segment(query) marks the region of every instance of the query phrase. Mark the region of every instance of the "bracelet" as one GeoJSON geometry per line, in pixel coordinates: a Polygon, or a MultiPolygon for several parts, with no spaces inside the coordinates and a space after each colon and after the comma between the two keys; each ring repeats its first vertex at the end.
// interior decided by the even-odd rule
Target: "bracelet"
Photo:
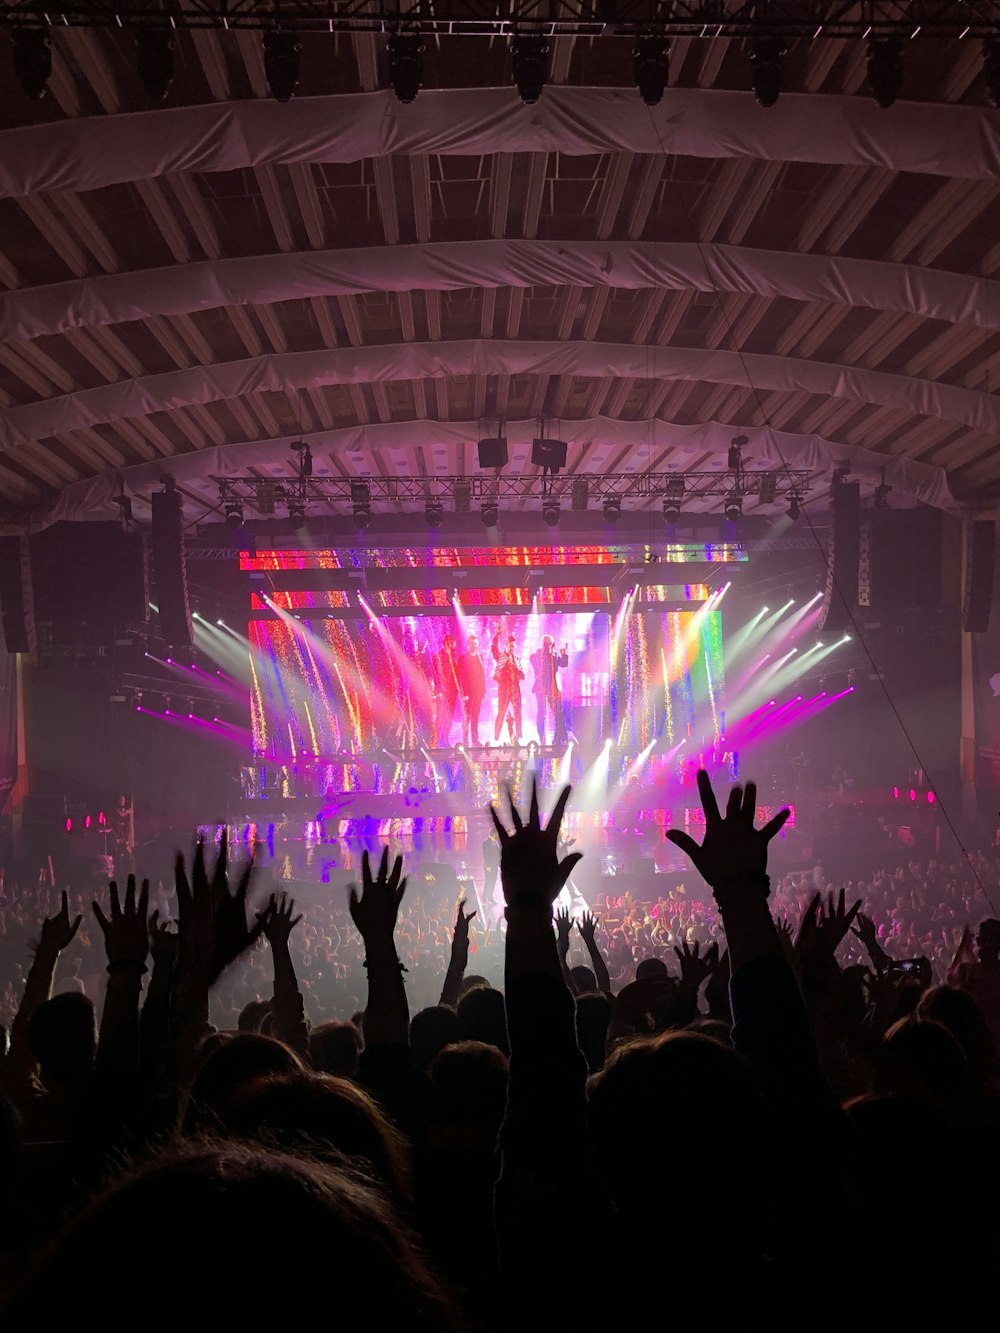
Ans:
{"type": "Polygon", "coordinates": [[[770,878],[765,872],[759,872],[734,876],[718,881],[711,886],[714,895],[718,898],[726,895],[731,891],[760,890],[764,899],[770,895],[770,878]]]}
{"type": "MultiPolygon", "coordinates": [[[[408,968],[396,957],[391,961],[399,971],[403,973],[408,972],[408,968]]],[[[370,965],[369,960],[365,959],[362,966],[367,970],[370,965]]],[[[387,960],[380,960],[376,959],[375,963],[377,967],[381,961],[389,962],[387,960]]]]}
{"type": "Polygon", "coordinates": [[[116,959],[108,962],[106,970],[110,973],[115,969],[125,967],[138,969],[141,975],[148,972],[148,968],[143,961],[136,959],[116,959]]]}

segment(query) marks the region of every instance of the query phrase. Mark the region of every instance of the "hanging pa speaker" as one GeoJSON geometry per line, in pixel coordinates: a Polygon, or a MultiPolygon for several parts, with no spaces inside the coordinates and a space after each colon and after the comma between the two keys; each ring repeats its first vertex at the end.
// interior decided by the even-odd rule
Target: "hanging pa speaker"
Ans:
{"type": "Polygon", "coordinates": [[[988,631],[994,584],[996,557],[996,544],[995,521],[976,519],[966,525],[965,573],[963,603],[963,629],[968,632],[982,633],[988,631]]]}
{"type": "Polygon", "coordinates": [[[498,469],[506,466],[508,462],[508,443],[506,437],[499,436],[479,440],[478,447],[479,466],[483,469],[494,468],[498,469]]]}
{"type": "Polygon", "coordinates": [[[10,653],[32,652],[37,648],[30,549],[28,537],[9,536],[0,538],[0,618],[6,650],[10,653]]]}
{"type": "Polygon", "coordinates": [[[860,483],[840,481],[834,484],[831,493],[832,507],[826,582],[819,624],[820,629],[835,631],[847,630],[852,622],[852,613],[857,605],[859,576],[859,558],[861,518],[860,483]]]}
{"type": "Polygon", "coordinates": [[[193,629],[189,601],[183,531],[182,497],[173,489],[152,493],[152,528],[151,553],[156,592],[156,601],[162,634],[167,643],[175,647],[192,645],[193,629]]]}

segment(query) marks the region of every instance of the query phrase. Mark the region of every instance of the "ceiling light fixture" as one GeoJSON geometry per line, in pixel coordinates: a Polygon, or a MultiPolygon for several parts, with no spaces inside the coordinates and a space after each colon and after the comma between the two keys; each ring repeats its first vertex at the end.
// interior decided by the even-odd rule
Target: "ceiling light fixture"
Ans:
{"type": "Polygon", "coordinates": [[[299,81],[301,47],[294,32],[272,27],[266,31],[263,40],[265,75],[270,94],[280,103],[290,102],[299,81]]]}
{"type": "Polygon", "coordinates": [[[423,53],[424,49],[419,30],[404,33],[397,31],[388,36],[387,49],[390,82],[397,98],[402,104],[410,104],[415,100],[422,85],[423,73],[423,53]]]}
{"type": "Polygon", "coordinates": [[[558,499],[547,499],[543,502],[542,511],[542,515],[544,523],[551,527],[558,526],[560,519],[560,505],[558,499]]]}
{"type": "Polygon", "coordinates": [[[522,102],[526,105],[532,105],[538,102],[547,79],[548,69],[549,43],[543,33],[521,32],[514,34],[510,47],[514,80],[522,102]]]}
{"type": "Polygon", "coordinates": [[[619,522],[621,515],[621,504],[620,500],[616,495],[605,499],[603,505],[603,514],[606,522],[613,525],[619,522]]]}
{"type": "Polygon", "coordinates": [[[648,106],[652,107],[659,104],[668,85],[669,75],[669,44],[665,37],[659,34],[646,32],[639,35],[633,52],[635,81],[642,100],[648,106]]]}
{"type": "Polygon", "coordinates": [[[778,99],[783,86],[784,76],[784,59],[786,52],[784,39],[764,34],[753,37],[750,47],[751,80],[755,97],[759,105],[766,108],[774,106],[778,99]]]}

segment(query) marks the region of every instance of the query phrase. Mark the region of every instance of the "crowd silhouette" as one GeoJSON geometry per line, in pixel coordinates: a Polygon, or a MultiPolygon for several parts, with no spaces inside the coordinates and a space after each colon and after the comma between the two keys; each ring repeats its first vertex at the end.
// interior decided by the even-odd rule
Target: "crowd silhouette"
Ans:
{"type": "Polygon", "coordinates": [[[181,1320],[354,1319],[426,1330],[597,1327],[613,1319],[942,1320],[954,1318],[962,1289],[986,1282],[998,1250],[993,1198],[1000,1166],[1000,920],[979,918],[998,871],[990,857],[905,864],[834,886],[817,874],[769,875],[768,850],[788,811],[755,828],[755,784],[734,787],[721,809],[707,773],[698,773],[705,838],[667,832],[692,865],[690,884],[668,898],[606,894],[575,916],[559,900],[579,856],[558,837],[571,790],[560,791],[546,820],[534,788],[528,809],[492,809],[505,911],[501,924],[484,923],[468,903],[433,905],[408,892],[402,857],[364,858],[347,904],[296,906],[285,893],[254,896],[255,860],[231,867],[227,842],[178,858],[173,892],[131,877],[91,903],[48,885],[0,885],[0,969],[5,1050],[0,1065],[0,1238],[5,1326],[16,1330],[82,1317],[177,1327],[181,1320]]]}

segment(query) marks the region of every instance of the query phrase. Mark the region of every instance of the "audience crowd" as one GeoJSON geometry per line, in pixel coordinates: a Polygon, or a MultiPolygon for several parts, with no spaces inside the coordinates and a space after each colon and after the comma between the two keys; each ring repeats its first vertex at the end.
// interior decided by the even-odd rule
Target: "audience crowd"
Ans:
{"type": "Polygon", "coordinates": [[[916,1298],[922,1320],[953,1318],[958,1283],[976,1282],[997,1256],[997,1224],[988,1202],[1000,1180],[1000,927],[1000,860],[986,852],[883,867],[863,880],[835,882],[822,870],[768,876],[768,851],[787,811],[757,829],[754,784],[734,788],[722,810],[703,772],[704,841],[667,833],[692,864],[689,880],[668,895],[601,892],[586,911],[568,891],[580,854],[558,840],[568,787],[544,821],[537,805],[494,811],[505,913],[498,923],[473,892],[460,904],[407,889],[402,858],[364,861],[345,901],[261,890],[253,863],[229,866],[226,842],[178,860],[174,885],[112,884],[94,902],[58,885],[0,883],[0,1267],[7,1327],[94,1313],[103,1319],[171,1324],[185,1318],[400,1318],[421,1329],[486,1329],[651,1318],[883,1319],[916,1298]]]}

